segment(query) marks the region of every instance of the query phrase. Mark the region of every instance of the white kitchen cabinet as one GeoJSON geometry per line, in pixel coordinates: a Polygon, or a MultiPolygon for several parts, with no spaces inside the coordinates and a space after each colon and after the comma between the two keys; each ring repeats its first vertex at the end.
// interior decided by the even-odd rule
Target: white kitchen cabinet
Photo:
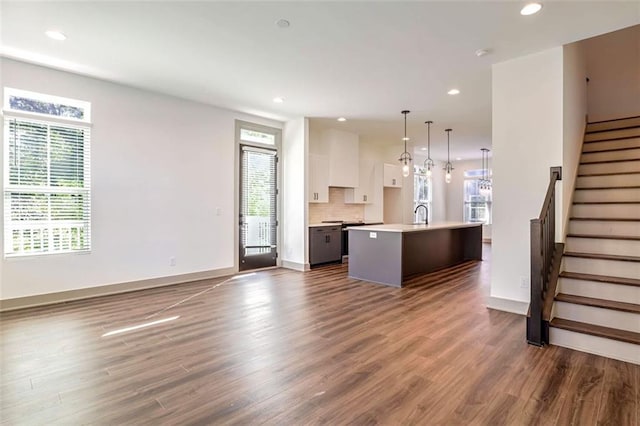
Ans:
{"type": "Polygon", "coordinates": [[[341,130],[331,129],[325,129],[322,134],[322,141],[328,153],[329,167],[329,186],[337,187],[354,188],[359,187],[359,135],[341,130]]]}
{"type": "Polygon", "coordinates": [[[372,162],[368,162],[360,161],[359,180],[360,185],[355,188],[345,188],[345,204],[371,204],[374,198],[373,195],[374,170],[374,166],[372,162]]]}
{"type": "Polygon", "coordinates": [[[401,188],[403,183],[402,168],[401,166],[394,165],[385,163],[383,171],[383,183],[384,187],[401,188]]]}
{"type": "Polygon", "coordinates": [[[329,200],[329,171],[328,158],[326,155],[314,154],[309,154],[309,203],[327,203],[329,200]]]}

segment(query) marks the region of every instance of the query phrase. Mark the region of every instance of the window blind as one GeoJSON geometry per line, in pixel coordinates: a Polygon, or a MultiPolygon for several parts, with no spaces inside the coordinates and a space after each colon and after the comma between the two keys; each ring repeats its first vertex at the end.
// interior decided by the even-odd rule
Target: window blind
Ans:
{"type": "Polygon", "coordinates": [[[5,116],[5,126],[4,233],[4,256],[11,256],[78,251],[89,251],[91,246],[90,233],[90,132],[89,126],[57,124],[46,121],[5,116]]]}
{"type": "Polygon", "coordinates": [[[244,255],[267,253],[276,247],[277,224],[276,205],[277,207],[276,151],[242,145],[241,152],[242,171],[241,178],[241,228],[240,237],[244,255]]]}

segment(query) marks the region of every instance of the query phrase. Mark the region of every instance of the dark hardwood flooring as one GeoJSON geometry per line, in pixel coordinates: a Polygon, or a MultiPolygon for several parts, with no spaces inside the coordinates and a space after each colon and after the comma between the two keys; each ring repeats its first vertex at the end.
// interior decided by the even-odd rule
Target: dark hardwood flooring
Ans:
{"type": "MultiPolygon", "coordinates": [[[[536,348],[525,343],[525,320],[522,316],[486,309],[483,301],[488,292],[490,261],[469,263],[415,279],[407,288],[398,289],[347,279],[345,266],[330,266],[303,273],[281,269],[264,271],[234,281],[212,280],[1,314],[0,417],[2,424],[271,424],[283,425],[326,424],[437,425],[441,424],[514,425],[638,425],[640,366],[557,347],[536,348]],[[178,318],[141,329],[103,337],[106,332],[178,316],[178,318]]],[[[491,254],[485,245],[485,259],[491,254]]]]}

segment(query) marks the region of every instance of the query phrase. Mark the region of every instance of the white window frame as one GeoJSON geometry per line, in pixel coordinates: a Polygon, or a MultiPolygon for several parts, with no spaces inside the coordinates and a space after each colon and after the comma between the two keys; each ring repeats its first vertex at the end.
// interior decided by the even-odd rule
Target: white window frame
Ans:
{"type": "MultiPolygon", "coordinates": [[[[485,225],[492,225],[492,191],[489,200],[477,201],[467,201],[466,186],[466,181],[478,181],[482,179],[482,175],[477,175],[478,170],[466,170],[463,175],[464,179],[463,184],[463,217],[465,222],[470,223],[481,223],[485,225]],[[471,222],[469,219],[470,215],[471,217],[470,210],[472,207],[469,204],[473,202],[478,203],[483,203],[486,211],[486,221],[477,221],[471,222]],[[469,172],[474,172],[471,177],[469,172]]],[[[490,181],[492,180],[491,175],[492,177],[491,170],[488,171],[490,181]]]]}
{"type": "MultiPolygon", "coordinates": [[[[4,87],[3,124],[4,129],[3,158],[3,208],[4,212],[2,229],[3,235],[3,256],[8,259],[37,256],[43,256],[74,253],[87,253],[91,251],[92,244],[91,231],[92,226],[91,213],[91,131],[91,104],[88,102],[4,87]],[[84,130],[83,147],[84,156],[83,167],[83,187],[63,187],[19,185],[9,184],[11,166],[9,162],[10,144],[10,122],[14,120],[29,122],[39,125],[64,127],[84,130]],[[51,209],[48,210],[49,219],[42,221],[24,221],[24,223],[14,223],[11,219],[11,199],[8,195],[9,192],[28,192],[40,194],[73,194],[84,195],[86,202],[85,207],[86,219],[70,221],[56,221],[51,219],[51,209]],[[83,109],[83,118],[65,117],[12,109],[9,104],[10,96],[19,96],[42,102],[58,103],[83,109]],[[48,247],[46,251],[39,251],[27,252],[21,251],[13,252],[13,231],[19,229],[34,229],[47,230],[48,247]],[[71,229],[80,227],[84,227],[86,244],[82,249],[66,248],[55,249],[53,229],[60,229],[68,227],[69,235],[72,233],[71,229]]],[[[50,162],[47,166],[48,180],[51,176],[50,162]]],[[[49,135],[47,137],[47,146],[50,142],[49,135]]],[[[48,158],[51,150],[47,148],[48,158]]]]}
{"type": "MultiPolygon", "coordinates": [[[[418,205],[423,204],[427,206],[428,212],[428,222],[431,223],[432,222],[433,212],[432,204],[433,196],[433,181],[432,177],[426,177],[426,170],[423,168],[418,166],[414,166],[414,183],[415,181],[415,176],[418,175],[426,178],[427,185],[428,189],[428,201],[420,201],[415,199],[415,193],[416,189],[414,186],[414,195],[413,206],[414,212],[418,205]]],[[[414,213],[414,223],[420,223],[425,222],[421,215],[422,209],[416,213],[414,213]]]]}

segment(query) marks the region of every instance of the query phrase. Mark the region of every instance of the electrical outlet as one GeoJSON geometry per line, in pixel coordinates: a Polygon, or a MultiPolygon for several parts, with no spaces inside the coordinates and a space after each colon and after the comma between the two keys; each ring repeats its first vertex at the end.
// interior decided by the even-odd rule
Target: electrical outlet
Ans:
{"type": "Polygon", "coordinates": [[[525,288],[529,288],[529,277],[525,276],[521,276],[520,279],[520,288],[527,289],[525,288]]]}
{"type": "Polygon", "coordinates": [[[176,266],[176,258],[174,257],[170,257],[169,261],[169,265],[173,267],[174,266],[176,266]]]}

